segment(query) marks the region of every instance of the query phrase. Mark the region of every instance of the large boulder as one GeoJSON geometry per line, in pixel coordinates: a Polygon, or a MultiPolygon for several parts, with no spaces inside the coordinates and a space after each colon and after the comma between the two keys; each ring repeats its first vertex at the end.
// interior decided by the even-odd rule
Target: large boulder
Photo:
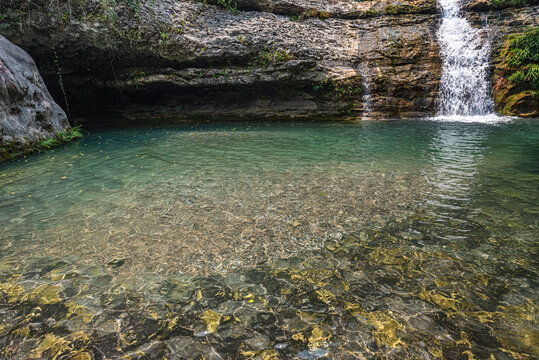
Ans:
{"type": "Polygon", "coordinates": [[[67,117],[63,110],[55,102],[51,96],[32,58],[23,50],[0,35],[0,160],[9,156],[9,152],[15,149],[30,145],[44,139],[52,137],[58,132],[66,130],[69,126],[67,117]]]}

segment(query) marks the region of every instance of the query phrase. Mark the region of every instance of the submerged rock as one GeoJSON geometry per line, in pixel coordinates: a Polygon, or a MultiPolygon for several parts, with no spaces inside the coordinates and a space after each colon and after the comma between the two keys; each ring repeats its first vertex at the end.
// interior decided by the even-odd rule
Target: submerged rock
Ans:
{"type": "Polygon", "coordinates": [[[33,60],[26,52],[0,35],[0,161],[9,157],[12,152],[25,146],[29,146],[41,140],[53,137],[56,133],[66,130],[69,126],[68,120],[65,113],[55,102],[49,93],[33,60]]]}

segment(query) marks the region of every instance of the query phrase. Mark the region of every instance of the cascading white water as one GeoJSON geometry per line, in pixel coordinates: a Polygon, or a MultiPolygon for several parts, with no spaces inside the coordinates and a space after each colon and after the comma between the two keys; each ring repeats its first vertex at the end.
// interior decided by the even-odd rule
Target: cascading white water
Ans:
{"type": "Polygon", "coordinates": [[[363,94],[362,99],[363,105],[362,120],[368,119],[371,111],[371,88],[369,74],[368,63],[364,62],[360,63],[359,71],[363,80],[363,94]]]}
{"type": "Polygon", "coordinates": [[[438,102],[438,115],[445,116],[468,116],[487,115],[493,113],[493,102],[491,98],[490,87],[488,79],[488,64],[490,52],[490,44],[484,30],[474,28],[461,14],[461,0],[438,0],[442,10],[442,22],[437,35],[441,50],[443,66],[438,102]]]}

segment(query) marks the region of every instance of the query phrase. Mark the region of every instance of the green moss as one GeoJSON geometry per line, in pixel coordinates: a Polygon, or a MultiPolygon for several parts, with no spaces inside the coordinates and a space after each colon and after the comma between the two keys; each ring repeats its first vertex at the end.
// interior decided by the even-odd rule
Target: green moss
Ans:
{"type": "Polygon", "coordinates": [[[230,11],[235,13],[236,11],[237,13],[237,8],[238,4],[236,0],[217,0],[217,4],[230,11]]]}
{"type": "Polygon", "coordinates": [[[272,63],[284,62],[288,61],[294,58],[293,53],[288,50],[282,49],[277,49],[274,47],[270,47],[272,48],[267,48],[262,51],[248,63],[248,68],[265,68],[269,67],[272,63]]]}
{"type": "Polygon", "coordinates": [[[403,4],[389,5],[385,7],[384,14],[387,15],[411,14],[428,13],[433,13],[435,8],[435,4],[431,2],[426,2],[421,4],[421,6],[412,5],[408,4],[403,4]]]}
{"type": "Polygon", "coordinates": [[[313,88],[316,94],[325,99],[332,100],[352,100],[357,98],[362,92],[360,83],[361,79],[358,77],[353,77],[353,78],[342,80],[334,80],[326,79],[315,84],[313,88]]]}
{"type": "Polygon", "coordinates": [[[50,138],[41,140],[37,142],[29,142],[21,146],[16,143],[8,143],[0,144],[0,162],[7,161],[23,156],[26,156],[32,153],[45,151],[83,137],[80,126],[76,126],[63,131],[56,133],[55,136],[50,138]]]}
{"type": "Polygon", "coordinates": [[[498,63],[495,70],[494,81],[494,98],[496,102],[497,111],[507,115],[534,116],[539,110],[532,105],[539,92],[539,28],[532,28],[522,33],[509,36],[502,49],[496,58],[498,63]]]}
{"type": "Polygon", "coordinates": [[[500,9],[512,7],[523,7],[527,5],[526,0],[492,0],[492,5],[494,9],[500,9]]]}
{"type": "Polygon", "coordinates": [[[388,5],[385,9],[384,14],[389,15],[396,15],[398,12],[398,8],[396,6],[388,5]]]}
{"type": "Polygon", "coordinates": [[[378,11],[376,9],[372,8],[371,8],[369,9],[368,9],[363,13],[361,17],[364,18],[369,18],[374,17],[378,15],[378,11]]]}

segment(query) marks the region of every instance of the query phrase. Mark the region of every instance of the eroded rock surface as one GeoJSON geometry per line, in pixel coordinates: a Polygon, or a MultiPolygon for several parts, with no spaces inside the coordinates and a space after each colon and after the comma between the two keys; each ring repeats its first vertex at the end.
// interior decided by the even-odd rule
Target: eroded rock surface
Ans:
{"type": "Polygon", "coordinates": [[[0,35],[0,161],[4,158],[10,147],[18,148],[52,136],[57,132],[65,130],[69,125],[66,115],[62,109],[54,102],[47,89],[32,58],[23,50],[0,35]]]}
{"type": "MultiPolygon", "coordinates": [[[[37,59],[46,82],[54,88],[56,76],[55,51],[61,66],[71,110],[78,115],[100,110],[145,115],[171,114],[176,117],[266,117],[271,116],[304,117],[312,116],[395,117],[429,116],[435,113],[438,85],[442,70],[436,35],[440,20],[436,2],[431,0],[394,1],[336,1],[270,0],[210,1],[206,3],[170,0],[133,2],[89,0],[77,5],[63,0],[55,4],[42,0],[31,3],[0,0],[0,11],[4,17],[0,32],[27,50],[37,59]],[[364,94],[367,88],[371,94],[367,115],[364,94]]],[[[497,33],[514,32],[533,23],[537,5],[523,9],[493,10],[492,1],[469,1],[464,5],[468,16],[478,25],[495,24],[493,48],[499,43],[497,33]],[[522,19],[512,24],[511,16],[522,19]]]]}

